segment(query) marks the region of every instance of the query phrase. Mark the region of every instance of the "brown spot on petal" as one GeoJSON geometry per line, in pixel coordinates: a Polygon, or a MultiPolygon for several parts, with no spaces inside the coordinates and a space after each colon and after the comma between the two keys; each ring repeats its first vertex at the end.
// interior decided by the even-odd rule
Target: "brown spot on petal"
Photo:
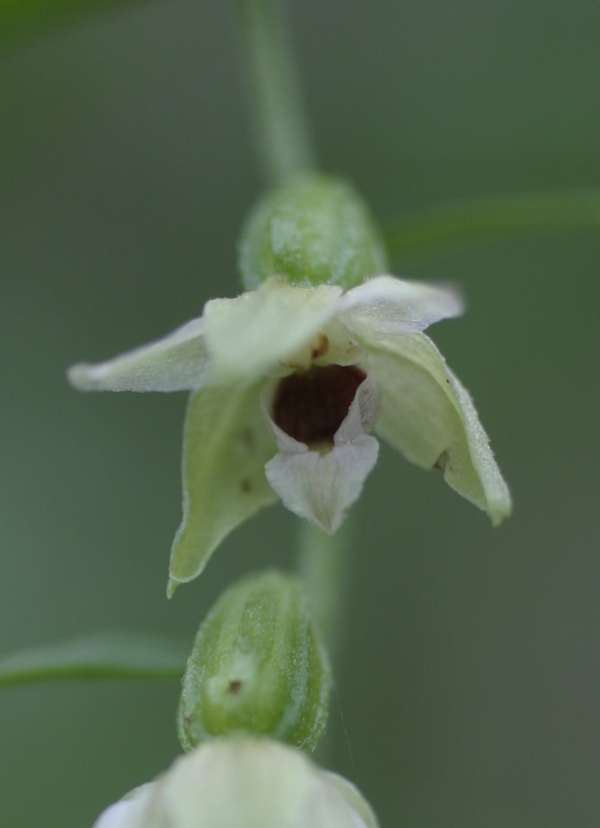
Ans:
{"type": "Polygon", "coordinates": [[[326,334],[320,333],[315,343],[312,347],[311,352],[311,359],[314,360],[327,354],[329,350],[329,340],[326,334]]]}
{"type": "Polygon", "coordinates": [[[241,689],[242,685],[241,680],[233,680],[229,682],[228,688],[228,692],[233,695],[238,694],[241,689]]]}
{"type": "Polygon", "coordinates": [[[446,468],[448,460],[449,455],[447,450],[444,450],[439,456],[435,463],[433,464],[433,468],[444,472],[446,468]]]}
{"type": "Polygon", "coordinates": [[[254,440],[255,436],[253,430],[250,428],[244,428],[239,434],[239,438],[246,448],[252,448],[254,444],[254,440]]]}
{"type": "Polygon", "coordinates": [[[325,444],[332,445],[334,436],[347,414],[356,394],[357,389],[367,376],[358,366],[329,365],[324,367],[311,367],[308,371],[291,374],[280,381],[275,394],[272,410],[272,419],[287,434],[299,442],[312,446],[325,444]]]}

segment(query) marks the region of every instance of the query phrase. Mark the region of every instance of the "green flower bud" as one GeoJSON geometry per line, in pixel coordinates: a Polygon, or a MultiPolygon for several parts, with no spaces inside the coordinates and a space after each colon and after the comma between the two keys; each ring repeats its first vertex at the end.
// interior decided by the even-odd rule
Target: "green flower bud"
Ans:
{"type": "Polygon", "coordinates": [[[223,594],[200,627],[186,668],[178,714],[178,731],[182,747],[188,751],[204,739],[236,732],[243,732],[256,736],[269,736],[309,751],[314,749],[326,726],[331,678],[325,654],[320,645],[311,621],[307,598],[300,583],[294,579],[272,571],[237,582],[223,594]]]}
{"type": "Polygon", "coordinates": [[[323,176],[296,179],[282,188],[269,193],[254,207],[243,230],[239,248],[239,262],[244,288],[252,290],[268,277],[278,275],[286,278],[293,286],[307,287],[323,284],[339,285],[347,290],[362,283],[365,279],[385,272],[386,264],[382,240],[365,204],[349,185],[344,182],[323,176]]]}

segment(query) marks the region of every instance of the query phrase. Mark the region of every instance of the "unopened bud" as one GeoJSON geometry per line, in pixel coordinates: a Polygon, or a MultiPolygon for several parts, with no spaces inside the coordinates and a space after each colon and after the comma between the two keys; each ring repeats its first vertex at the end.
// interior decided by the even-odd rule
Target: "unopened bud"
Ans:
{"type": "Polygon", "coordinates": [[[385,254],[380,236],[365,204],[355,191],[345,182],[323,176],[312,176],[295,180],[281,188],[269,193],[259,201],[248,218],[240,240],[239,261],[243,283],[246,290],[253,290],[268,277],[275,275],[282,276],[295,286],[307,287],[323,284],[339,285],[346,290],[362,283],[365,279],[385,272],[385,254]]]}
{"type": "Polygon", "coordinates": [[[325,654],[317,638],[310,615],[307,598],[301,584],[292,578],[273,571],[237,582],[223,594],[200,627],[185,672],[178,716],[179,738],[184,749],[189,750],[204,739],[236,732],[243,732],[256,736],[269,736],[310,751],[314,749],[326,726],[331,677],[325,654]]]}

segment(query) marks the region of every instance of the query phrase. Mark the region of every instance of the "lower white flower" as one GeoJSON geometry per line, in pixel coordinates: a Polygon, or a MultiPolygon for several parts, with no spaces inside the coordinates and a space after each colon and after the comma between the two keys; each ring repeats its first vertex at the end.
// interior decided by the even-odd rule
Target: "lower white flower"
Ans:
{"type": "Polygon", "coordinates": [[[377,821],[368,803],[351,783],[339,776],[319,769],[300,751],[273,741],[235,738],[230,740],[214,740],[177,759],[168,771],[154,782],[135,790],[124,799],[108,808],[98,819],[93,828],[377,828],[377,821]]]}
{"type": "Polygon", "coordinates": [[[511,510],[510,496],[469,395],[447,365],[434,344],[422,331],[434,322],[461,314],[463,304],[453,289],[406,281],[385,275],[372,278],[344,293],[339,286],[296,287],[275,276],[238,298],[211,300],[202,315],[163,339],[99,365],[79,364],[69,370],[69,380],[80,390],[192,391],[184,434],[183,473],[183,521],[174,541],[170,570],[170,590],[199,574],[218,543],[237,525],[278,496],[289,509],[331,533],[337,529],[377,460],[378,446],[373,429],[418,466],[442,469],[447,483],[499,523],[511,510]]]}

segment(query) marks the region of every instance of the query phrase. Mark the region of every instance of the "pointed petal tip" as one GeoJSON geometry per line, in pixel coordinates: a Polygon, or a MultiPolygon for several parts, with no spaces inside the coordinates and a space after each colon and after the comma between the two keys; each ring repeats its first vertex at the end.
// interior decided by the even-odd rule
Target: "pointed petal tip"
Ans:
{"type": "MultiPolygon", "coordinates": [[[[172,598],[177,590],[181,585],[189,583],[202,574],[214,549],[218,546],[218,542],[210,549],[208,554],[201,564],[192,571],[178,575],[174,574],[173,559],[171,560],[166,591],[166,595],[168,599],[172,598]]],[[[184,526],[181,526],[175,536],[172,546],[171,554],[172,559],[178,548],[184,526]]]]}
{"type": "Polygon", "coordinates": [[[305,515],[301,515],[301,518],[306,519],[311,525],[315,526],[326,534],[332,536],[337,533],[347,516],[347,509],[343,513],[334,515],[327,513],[318,515],[313,512],[305,515]]]}
{"type": "Polygon", "coordinates": [[[330,521],[326,523],[314,522],[314,524],[324,531],[327,535],[332,536],[337,533],[340,528],[346,517],[346,513],[339,516],[335,522],[330,521]]]}
{"type": "Polygon", "coordinates": [[[466,298],[462,289],[460,286],[450,282],[441,282],[431,285],[445,295],[446,301],[446,314],[445,318],[455,318],[463,316],[466,312],[468,306],[466,298]]]}
{"type": "Polygon", "coordinates": [[[67,378],[71,385],[80,391],[103,391],[166,392],[197,389],[205,385],[208,368],[208,357],[204,342],[204,320],[200,318],[192,320],[161,339],[139,347],[100,363],[77,363],[67,370],[67,378]]]}
{"type": "Polygon", "coordinates": [[[94,377],[93,366],[88,363],[77,363],[67,369],[66,374],[67,379],[70,385],[77,390],[82,391],[88,391],[97,390],[98,384],[94,377]]]}
{"type": "Polygon", "coordinates": [[[404,280],[390,275],[381,275],[366,281],[343,296],[338,305],[343,320],[352,331],[367,341],[377,342],[390,337],[404,336],[422,331],[431,325],[442,320],[461,316],[465,310],[465,302],[461,292],[455,285],[404,280]]]}
{"type": "Polygon", "coordinates": [[[488,513],[493,527],[496,528],[508,518],[512,515],[513,509],[513,503],[509,492],[507,490],[506,498],[502,503],[496,504],[488,509],[488,513]]]}
{"type": "Polygon", "coordinates": [[[169,576],[166,591],[166,595],[169,600],[173,597],[177,589],[181,582],[175,579],[171,576],[169,576]]]}
{"type": "Polygon", "coordinates": [[[491,450],[488,437],[481,424],[470,395],[447,365],[434,343],[424,333],[408,337],[387,340],[370,350],[371,368],[382,392],[382,414],[376,430],[411,461],[425,468],[436,468],[442,471],[448,485],[487,514],[493,526],[499,525],[512,511],[510,492],[491,450]]]}

